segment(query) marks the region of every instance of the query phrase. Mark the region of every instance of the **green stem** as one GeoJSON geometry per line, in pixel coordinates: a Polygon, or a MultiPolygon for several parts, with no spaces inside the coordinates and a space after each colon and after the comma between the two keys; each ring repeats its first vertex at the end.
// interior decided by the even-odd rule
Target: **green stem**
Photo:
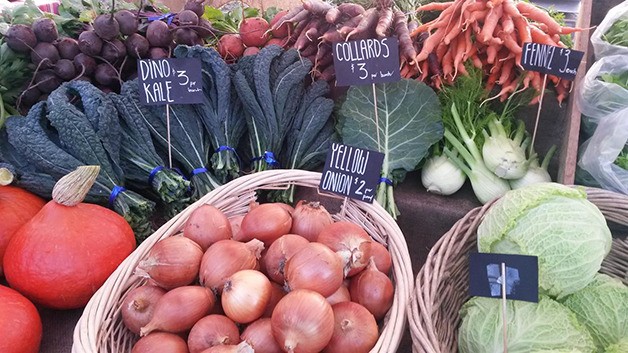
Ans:
{"type": "MultiPolygon", "coordinates": [[[[462,122],[459,114],[455,104],[452,104],[451,110],[456,126],[459,131],[459,133],[468,149],[468,151],[473,157],[473,159],[480,161],[482,160],[480,151],[478,149],[474,141],[468,134],[462,122]]],[[[464,152],[460,151],[461,155],[464,152]]]]}
{"type": "Polygon", "coordinates": [[[548,151],[547,152],[542,162],[541,167],[542,168],[546,170],[547,170],[548,167],[551,159],[553,156],[557,148],[556,145],[552,145],[548,151]]]}
{"type": "MultiPolygon", "coordinates": [[[[462,144],[449,130],[445,130],[444,136],[446,139],[452,146],[462,157],[468,165],[468,168],[464,163],[460,163],[470,172],[470,167],[474,165],[477,161],[462,144]]],[[[445,151],[448,157],[452,158],[452,154],[458,160],[460,159],[447,149],[445,151]]],[[[462,169],[464,172],[464,168],[459,168],[462,169]]]]}

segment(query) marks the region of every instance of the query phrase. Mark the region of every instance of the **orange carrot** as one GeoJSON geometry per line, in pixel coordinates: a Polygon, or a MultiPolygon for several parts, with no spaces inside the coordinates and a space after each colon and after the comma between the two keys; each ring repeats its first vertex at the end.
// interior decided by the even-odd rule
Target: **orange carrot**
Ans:
{"type": "Polygon", "coordinates": [[[502,90],[501,88],[500,92],[496,95],[500,97],[500,101],[504,101],[508,98],[508,94],[513,92],[516,90],[517,86],[518,83],[516,79],[513,79],[513,80],[502,85],[502,90]]]}
{"type": "Polygon", "coordinates": [[[527,20],[523,17],[519,15],[518,17],[513,16],[513,20],[519,39],[519,43],[521,47],[525,43],[532,42],[531,33],[527,20]]]}
{"type": "Polygon", "coordinates": [[[419,6],[416,10],[416,12],[423,11],[443,11],[445,10],[456,2],[457,1],[453,1],[449,2],[434,2],[428,3],[424,5],[419,6]]]}
{"type": "MultiPolygon", "coordinates": [[[[466,38],[463,36],[459,36],[456,42],[452,43],[452,47],[455,44],[453,56],[453,66],[455,71],[453,76],[456,77],[457,75],[458,69],[462,62],[463,63],[463,58],[465,54],[466,44],[466,38]]],[[[461,65],[464,66],[463,64],[461,65]]]]}
{"type": "Polygon", "coordinates": [[[409,74],[410,70],[410,66],[407,62],[403,62],[400,71],[400,76],[403,78],[409,78],[410,76],[409,74]]]}
{"type": "Polygon", "coordinates": [[[515,63],[514,59],[509,59],[504,62],[501,69],[501,74],[497,80],[496,83],[503,85],[510,79],[514,79],[515,73],[513,70],[515,63]]]}
{"type": "Polygon", "coordinates": [[[586,31],[595,28],[595,26],[588,28],[569,27],[561,27],[561,29],[560,34],[567,35],[567,34],[571,34],[577,32],[586,31]]]}
{"type": "Polygon", "coordinates": [[[530,32],[532,41],[536,43],[551,45],[555,46],[557,43],[546,33],[533,24],[528,25],[530,32]]]}
{"type": "Polygon", "coordinates": [[[514,33],[509,34],[505,32],[504,32],[500,34],[499,38],[503,40],[503,45],[511,51],[512,53],[517,54],[521,54],[522,52],[522,47],[518,44],[515,36],[514,33]]]}
{"type": "Polygon", "coordinates": [[[509,34],[514,32],[514,22],[512,17],[508,14],[504,13],[502,16],[502,20],[501,23],[502,27],[502,31],[509,34]]]}
{"type": "Polygon", "coordinates": [[[446,53],[448,49],[448,46],[441,42],[437,47],[435,50],[436,55],[439,62],[442,62],[443,58],[446,53]]]}
{"type": "Polygon", "coordinates": [[[561,27],[546,11],[530,3],[525,2],[521,1],[522,2],[517,2],[516,6],[520,13],[524,16],[536,22],[542,23],[548,26],[548,32],[552,34],[556,33],[560,33],[561,27]]]}
{"type": "Polygon", "coordinates": [[[477,46],[473,43],[470,30],[468,30],[464,32],[464,40],[465,46],[464,50],[463,59],[464,61],[473,52],[477,50],[477,46]]]}
{"type": "Polygon", "coordinates": [[[453,66],[453,51],[454,47],[452,44],[448,49],[444,56],[442,61],[441,62],[443,74],[443,77],[446,78],[452,76],[453,76],[454,67],[453,66]]]}
{"type": "Polygon", "coordinates": [[[429,74],[429,65],[428,60],[426,60],[421,63],[421,73],[420,80],[423,82],[425,82],[429,74]]]}
{"type": "Polygon", "coordinates": [[[456,71],[464,76],[469,76],[469,74],[464,64],[464,63],[461,62],[456,68],[456,71]]]}
{"type": "Polygon", "coordinates": [[[445,35],[445,28],[440,28],[427,38],[424,43],[421,51],[415,58],[415,62],[420,62],[426,59],[429,54],[441,41],[445,35]]]}
{"type": "Polygon", "coordinates": [[[504,0],[489,0],[488,2],[487,0],[486,6],[490,8],[498,7],[498,6],[502,5],[502,4],[504,0]]]}
{"type": "Polygon", "coordinates": [[[443,42],[447,45],[449,45],[462,31],[463,30],[461,26],[454,26],[448,34],[444,37],[443,42]]]}
{"type": "Polygon", "coordinates": [[[488,15],[487,15],[483,25],[482,30],[479,37],[479,41],[483,43],[488,43],[493,36],[496,27],[503,13],[503,7],[499,6],[494,8],[490,10],[488,15]]]}
{"type": "Polygon", "coordinates": [[[568,96],[571,84],[572,83],[566,80],[563,80],[560,84],[555,87],[557,94],[558,92],[557,98],[559,105],[560,106],[561,106],[564,99],[568,96]]]}
{"type": "Polygon", "coordinates": [[[482,1],[475,1],[471,0],[463,4],[462,11],[465,12],[472,12],[485,10],[487,9],[486,4],[486,2],[482,1]]]}
{"type": "Polygon", "coordinates": [[[487,58],[487,62],[490,64],[494,64],[496,60],[497,54],[497,52],[502,48],[496,45],[490,45],[492,46],[488,46],[486,50],[487,58]]]}
{"type": "Polygon", "coordinates": [[[472,62],[473,66],[479,69],[483,68],[483,64],[481,60],[475,52],[474,54],[469,57],[469,58],[472,62]]]}
{"type": "Polygon", "coordinates": [[[541,92],[542,88],[542,80],[541,76],[539,72],[534,72],[533,77],[531,83],[532,83],[532,87],[538,92],[541,92]]]}
{"type": "Polygon", "coordinates": [[[440,76],[437,75],[432,77],[432,83],[435,89],[440,90],[441,90],[442,86],[442,81],[441,76],[440,76]]]}

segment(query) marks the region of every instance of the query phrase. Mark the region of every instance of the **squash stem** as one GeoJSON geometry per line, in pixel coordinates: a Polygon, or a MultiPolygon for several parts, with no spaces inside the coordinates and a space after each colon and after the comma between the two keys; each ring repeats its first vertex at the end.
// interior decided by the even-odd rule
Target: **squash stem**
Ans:
{"type": "Polygon", "coordinates": [[[59,179],[53,188],[52,195],[53,200],[59,204],[67,206],[74,206],[82,202],[95,182],[100,172],[100,166],[96,165],[92,165],[88,166],[81,166],[59,179]]]}
{"type": "Polygon", "coordinates": [[[14,176],[9,169],[5,168],[0,168],[0,186],[5,186],[9,185],[13,182],[14,178],[14,176]]]}

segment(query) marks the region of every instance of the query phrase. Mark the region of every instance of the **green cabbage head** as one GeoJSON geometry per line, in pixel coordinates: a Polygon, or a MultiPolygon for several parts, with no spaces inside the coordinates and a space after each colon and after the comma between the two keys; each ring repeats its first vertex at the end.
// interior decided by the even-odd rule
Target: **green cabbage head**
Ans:
{"type": "Polygon", "coordinates": [[[599,270],[602,260],[609,253],[612,242],[612,236],[604,217],[598,208],[587,200],[585,191],[555,183],[540,183],[508,192],[491,207],[480,225],[477,232],[478,250],[482,252],[530,255],[538,257],[540,293],[554,297],[561,298],[585,287],[599,270]]]}
{"type": "Polygon", "coordinates": [[[607,347],[604,353],[624,353],[628,352],[628,337],[625,337],[617,343],[607,347]]]}
{"type": "Polygon", "coordinates": [[[591,283],[581,290],[565,298],[563,304],[574,312],[579,321],[585,325],[589,330],[599,351],[602,352],[608,347],[614,344],[618,344],[623,338],[625,348],[624,353],[628,353],[628,308],[628,286],[624,285],[620,280],[615,279],[603,274],[598,274],[591,283]]]}
{"type": "MultiPolygon", "coordinates": [[[[579,323],[574,314],[563,305],[546,296],[540,296],[538,303],[511,300],[507,301],[508,335],[508,353],[552,352],[571,353],[592,353],[596,352],[595,346],[589,333],[583,325],[579,323]]],[[[474,297],[465,303],[460,311],[462,322],[458,332],[459,353],[503,353],[502,314],[502,301],[496,299],[480,297],[474,297]]]]}

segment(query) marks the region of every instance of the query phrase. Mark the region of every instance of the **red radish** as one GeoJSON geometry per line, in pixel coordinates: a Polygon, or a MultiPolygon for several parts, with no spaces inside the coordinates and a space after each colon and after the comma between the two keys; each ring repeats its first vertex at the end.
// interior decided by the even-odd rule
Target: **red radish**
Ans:
{"type": "Polygon", "coordinates": [[[258,17],[251,18],[247,18],[242,21],[240,25],[239,31],[242,41],[246,47],[261,47],[267,42],[269,38],[268,31],[270,27],[269,23],[265,19],[258,17]]]}
{"type": "Polygon", "coordinates": [[[276,45],[283,47],[285,47],[288,41],[288,38],[271,38],[265,45],[265,46],[276,45]]]}
{"type": "Polygon", "coordinates": [[[274,25],[284,16],[289,12],[285,10],[277,13],[273,18],[270,23],[270,25],[272,29],[272,34],[273,38],[283,38],[287,37],[291,28],[290,29],[291,23],[289,22],[285,22],[277,28],[273,28],[274,25]]]}
{"type": "Polygon", "coordinates": [[[220,55],[225,59],[236,59],[241,57],[245,49],[243,42],[241,38],[238,34],[226,34],[220,38],[218,42],[217,49],[220,55]]]}
{"type": "Polygon", "coordinates": [[[243,55],[244,56],[248,56],[257,54],[260,50],[258,47],[248,47],[244,50],[243,55]]]}

